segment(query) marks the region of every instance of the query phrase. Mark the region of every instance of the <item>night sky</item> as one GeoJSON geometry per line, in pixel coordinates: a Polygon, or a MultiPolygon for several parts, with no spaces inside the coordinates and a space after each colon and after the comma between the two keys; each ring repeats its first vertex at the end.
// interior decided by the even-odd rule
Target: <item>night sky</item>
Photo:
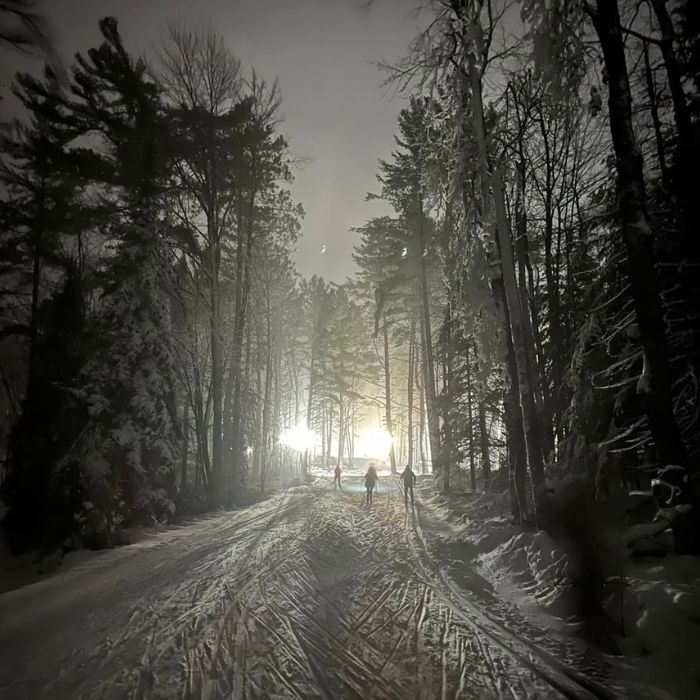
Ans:
{"type": "MultiPolygon", "coordinates": [[[[408,42],[416,33],[418,24],[411,0],[376,0],[368,11],[360,0],[115,0],[45,0],[37,5],[50,21],[58,53],[69,62],[74,53],[99,44],[98,19],[108,15],[117,16],[126,47],[135,54],[152,54],[167,33],[167,22],[181,23],[194,29],[205,29],[210,22],[228,43],[248,73],[252,67],[267,81],[278,79],[282,93],[283,133],[289,137],[292,152],[305,162],[295,174],[294,195],[306,210],[297,257],[298,268],[303,275],[319,274],[339,282],[354,269],[351,254],[354,236],[350,229],[387,211],[382,203],[364,201],[366,192],[376,190],[377,158],[386,158],[393,147],[397,116],[403,98],[390,96],[382,85],[383,77],[375,62],[396,60],[405,53],[408,42]]],[[[39,70],[41,65],[6,51],[0,73],[3,96],[7,95],[12,74],[17,68],[39,70]]],[[[12,109],[11,99],[0,102],[2,117],[12,109]]]]}

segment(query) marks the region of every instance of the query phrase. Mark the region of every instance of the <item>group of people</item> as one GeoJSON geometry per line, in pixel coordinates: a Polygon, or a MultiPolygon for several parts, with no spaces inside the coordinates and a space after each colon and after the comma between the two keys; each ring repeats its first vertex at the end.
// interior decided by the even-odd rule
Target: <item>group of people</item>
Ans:
{"type": "MultiPolygon", "coordinates": [[[[404,494],[406,506],[408,505],[409,492],[412,507],[414,503],[414,486],[417,478],[410,465],[406,465],[404,470],[401,475],[404,488],[404,494]]],[[[371,506],[373,499],[373,493],[378,481],[378,475],[374,465],[371,463],[365,475],[366,501],[367,506],[371,506]]],[[[334,488],[338,488],[342,489],[341,481],[342,467],[338,464],[335,469],[334,488]]]]}

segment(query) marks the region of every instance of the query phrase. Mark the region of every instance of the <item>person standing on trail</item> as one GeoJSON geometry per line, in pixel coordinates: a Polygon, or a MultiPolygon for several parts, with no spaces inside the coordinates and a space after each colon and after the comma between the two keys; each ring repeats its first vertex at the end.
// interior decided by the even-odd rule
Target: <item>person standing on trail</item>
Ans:
{"type": "Polygon", "coordinates": [[[365,478],[365,485],[367,494],[366,499],[366,503],[368,506],[372,504],[372,500],[373,490],[377,483],[378,477],[375,467],[372,465],[370,465],[366,473],[365,478]]]}
{"type": "Polygon", "coordinates": [[[341,478],[342,470],[340,464],[337,464],[335,469],[334,484],[334,489],[339,488],[342,492],[341,478]]]}
{"type": "Polygon", "coordinates": [[[408,495],[410,490],[411,504],[413,507],[414,501],[414,485],[417,479],[416,475],[411,469],[410,465],[407,465],[401,475],[403,481],[405,501],[406,506],[408,506],[408,495]]]}

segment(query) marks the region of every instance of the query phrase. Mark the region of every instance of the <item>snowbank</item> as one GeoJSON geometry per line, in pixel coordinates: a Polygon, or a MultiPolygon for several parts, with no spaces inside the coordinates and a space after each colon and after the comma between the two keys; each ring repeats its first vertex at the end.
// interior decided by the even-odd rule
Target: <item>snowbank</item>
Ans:
{"type": "Polygon", "coordinates": [[[94,558],[99,555],[100,551],[84,550],[75,550],[64,555],[57,550],[51,554],[44,556],[37,552],[32,552],[22,555],[0,559],[0,594],[28,585],[42,581],[60,571],[65,572],[94,558]]]}
{"type": "Polygon", "coordinates": [[[521,532],[480,557],[479,562],[496,582],[508,578],[515,582],[524,594],[533,596],[539,605],[552,614],[565,615],[568,608],[567,591],[571,584],[571,569],[569,557],[546,532],[521,532]]]}
{"type": "Polygon", "coordinates": [[[623,576],[615,581],[618,585],[612,588],[606,607],[609,616],[618,618],[624,630],[620,645],[627,656],[633,660],[633,672],[651,683],[667,688],[674,698],[700,698],[700,558],[691,556],[671,556],[663,559],[643,560],[627,560],[623,576]]]}
{"type": "MultiPolygon", "coordinates": [[[[642,558],[631,556],[638,547],[625,548],[625,535],[608,531],[603,534],[603,546],[610,549],[601,556],[604,577],[603,604],[611,629],[619,634],[613,639],[624,656],[609,661],[616,666],[618,678],[660,698],[700,698],[700,557],[670,555],[670,542],[658,536],[653,547],[644,546],[645,551],[665,551],[668,555],[642,558]]],[[[454,538],[453,548],[469,555],[501,597],[510,601],[525,616],[540,627],[559,634],[569,634],[576,628],[577,595],[576,568],[566,545],[545,532],[531,532],[511,524],[507,506],[507,494],[466,493],[448,498],[434,494],[426,486],[422,500],[426,508],[422,516],[430,526],[425,530],[445,544],[450,538],[454,538]]]]}

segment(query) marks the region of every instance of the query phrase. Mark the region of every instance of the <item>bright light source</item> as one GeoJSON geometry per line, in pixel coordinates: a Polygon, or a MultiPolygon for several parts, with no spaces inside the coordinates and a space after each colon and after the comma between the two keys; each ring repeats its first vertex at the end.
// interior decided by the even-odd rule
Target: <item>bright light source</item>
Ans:
{"type": "Polygon", "coordinates": [[[279,440],[280,444],[287,446],[300,452],[313,449],[317,442],[317,435],[312,431],[307,429],[305,425],[301,424],[284,430],[280,436],[279,440]]]}
{"type": "Polygon", "coordinates": [[[384,428],[376,427],[358,437],[354,453],[358,456],[368,458],[384,459],[388,457],[391,448],[392,440],[391,436],[384,428]]]}

